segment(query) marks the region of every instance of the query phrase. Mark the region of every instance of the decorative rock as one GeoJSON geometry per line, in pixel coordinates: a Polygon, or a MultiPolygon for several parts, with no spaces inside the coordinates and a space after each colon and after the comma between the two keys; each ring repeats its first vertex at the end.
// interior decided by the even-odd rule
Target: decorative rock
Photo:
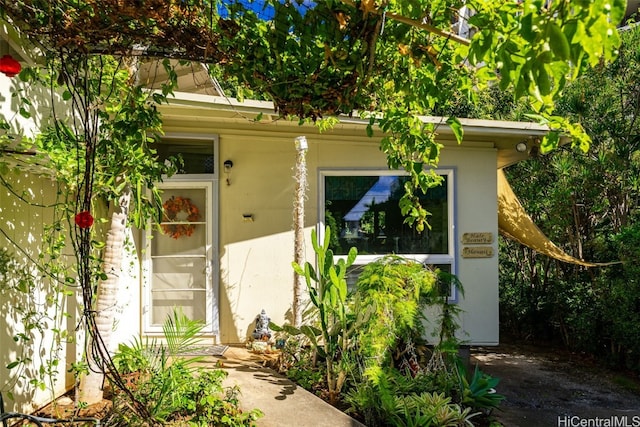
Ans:
{"type": "Polygon", "coordinates": [[[57,400],[57,404],[64,406],[69,406],[74,404],[74,401],[70,398],[66,396],[63,396],[58,399],[57,400]]]}
{"type": "Polygon", "coordinates": [[[264,353],[268,351],[269,350],[269,346],[268,342],[264,341],[255,341],[251,343],[251,351],[255,352],[256,353],[264,353]]]}

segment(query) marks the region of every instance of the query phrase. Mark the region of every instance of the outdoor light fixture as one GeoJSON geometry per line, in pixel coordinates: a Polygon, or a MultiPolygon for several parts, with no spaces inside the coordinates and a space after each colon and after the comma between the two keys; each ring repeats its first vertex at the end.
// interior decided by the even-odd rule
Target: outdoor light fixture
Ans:
{"type": "Polygon", "coordinates": [[[308,148],[308,143],[305,136],[299,136],[295,138],[295,145],[297,150],[306,151],[308,148]]]}
{"type": "Polygon", "coordinates": [[[233,162],[230,160],[225,160],[223,164],[224,170],[225,175],[226,173],[226,183],[228,187],[230,184],[230,179],[229,179],[232,167],[233,167],[233,162]]]}
{"type": "Polygon", "coordinates": [[[521,153],[522,153],[526,152],[528,147],[526,142],[522,141],[518,143],[517,143],[515,148],[517,149],[515,150],[521,153]]]}
{"type": "Polygon", "coordinates": [[[15,76],[20,73],[21,69],[21,64],[10,55],[6,54],[0,58],[0,71],[6,75],[11,78],[15,76]]]}

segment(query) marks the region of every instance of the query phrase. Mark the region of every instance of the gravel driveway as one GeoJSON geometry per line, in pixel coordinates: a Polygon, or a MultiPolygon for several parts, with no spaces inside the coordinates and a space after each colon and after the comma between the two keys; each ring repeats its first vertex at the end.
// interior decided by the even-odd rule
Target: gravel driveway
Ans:
{"type": "Polygon", "coordinates": [[[478,364],[481,370],[501,380],[497,387],[498,392],[506,396],[500,410],[494,412],[494,417],[506,427],[640,427],[640,377],[636,374],[613,373],[593,362],[564,351],[546,350],[531,346],[501,345],[497,347],[471,348],[471,364],[478,364]],[[620,383],[628,384],[625,388],[620,383]]]}

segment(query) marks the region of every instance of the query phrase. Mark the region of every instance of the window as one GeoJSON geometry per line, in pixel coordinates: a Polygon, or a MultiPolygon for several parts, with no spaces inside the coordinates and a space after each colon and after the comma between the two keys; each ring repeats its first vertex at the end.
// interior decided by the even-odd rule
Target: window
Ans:
{"type": "Polygon", "coordinates": [[[404,193],[403,185],[410,178],[398,171],[368,170],[324,170],[320,171],[321,199],[319,205],[323,207],[320,217],[322,228],[327,225],[333,230],[330,245],[336,256],[345,256],[351,247],[358,248],[358,258],[349,272],[349,282],[353,285],[363,266],[386,254],[398,254],[418,261],[427,266],[432,266],[455,273],[454,241],[454,210],[453,203],[454,175],[452,169],[443,169],[436,172],[444,178],[442,184],[424,194],[419,194],[420,202],[431,214],[429,221],[431,228],[420,233],[405,223],[399,207],[399,199],[404,193]]]}
{"type": "Polygon", "coordinates": [[[162,143],[156,145],[156,149],[160,160],[166,160],[171,157],[182,157],[183,164],[177,175],[201,175],[204,180],[216,174],[216,145],[217,137],[206,136],[208,137],[173,135],[168,135],[162,139],[162,143]]]}

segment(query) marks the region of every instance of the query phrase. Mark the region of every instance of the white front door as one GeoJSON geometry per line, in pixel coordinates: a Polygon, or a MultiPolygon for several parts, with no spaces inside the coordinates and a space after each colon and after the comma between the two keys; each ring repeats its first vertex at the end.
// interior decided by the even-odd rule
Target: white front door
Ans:
{"type": "Polygon", "coordinates": [[[146,241],[145,266],[145,288],[143,306],[143,324],[145,334],[162,333],[162,325],[175,308],[179,308],[191,319],[204,321],[205,327],[203,333],[210,335],[219,335],[218,302],[217,287],[214,287],[216,270],[213,226],[215,209],[213,181],[201,181],[181,180],[161,183],[159,187],[162,191],[162,200],[165,214],[160,223],[151,223],[146,241]]]}

